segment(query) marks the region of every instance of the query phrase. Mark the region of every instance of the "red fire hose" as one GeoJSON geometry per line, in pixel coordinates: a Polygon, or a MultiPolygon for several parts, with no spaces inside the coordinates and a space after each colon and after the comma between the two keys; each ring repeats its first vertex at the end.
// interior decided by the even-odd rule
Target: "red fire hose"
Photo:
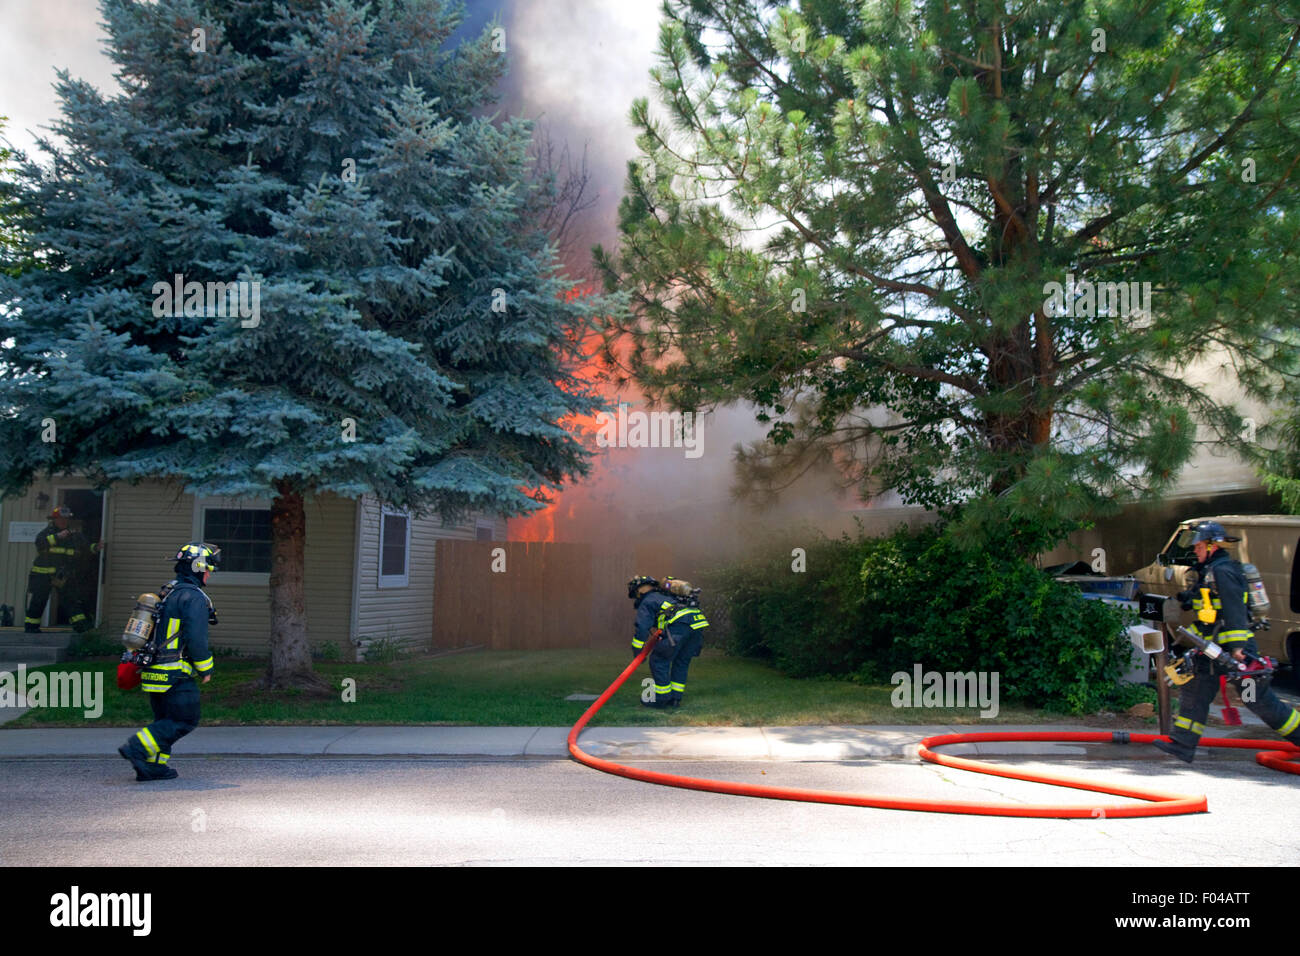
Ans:
{"type": "MultiPolygon", "coordinates": [[[[935,752],[931,749],[952,744],[1011,741],[1050,741],[1146,744],[1165,737],[1151,734],[1095,732],[992,732],[937,735],[922,740],[918,754],[925,760],[948,767],[1147,801],[1141,804],[1091,804],[1057,805],[961,802],[889,797],[739,783],[681,776],[640,769],[597,758],[583,752],[576,742],[584,727],[646,658],[656,642],[650,639],[641,652],[571,728],[567,739],[569,752],[578,761],[597,770],[654,784],[743,796],[892,809],[982,815],[1063,818],[1103,818],[1164,816],[1208,811],[1205,795],[1191,796],[1107,784],[1054,774],[1031,773],[935,752]]],[[[1281,741],[1204,738],[1201,746],[1262,750],[1255,757],[1262,765],[1300,775],[1300,747],[1281,741]]]]}

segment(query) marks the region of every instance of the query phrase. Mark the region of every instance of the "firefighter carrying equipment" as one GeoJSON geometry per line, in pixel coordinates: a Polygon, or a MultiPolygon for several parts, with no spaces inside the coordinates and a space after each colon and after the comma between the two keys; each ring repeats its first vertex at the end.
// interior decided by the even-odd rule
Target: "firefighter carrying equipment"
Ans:
{"type": "Polygon", "coordinates": [[[163,693],[180,682],[211,671],[213,663],[207,640],[207,626],[215,617],[215,612],[210,598],[197,583],[181,579],[171,588],[159,611],[159,620],[150,644],[140,653],[152,660],[142,666],[141,678],[144,691],[151,693],[163,693]]]}
{"type": "Polygon", "coordinates": [[[651,653],[649,662],[654,684],[655,706],[679,707],[684,699],[690,663],[702,650],[703,632],[709,625],[702,610],[672,601],[665,601],[656,611],[656,629],[663,634],[651,653]]]}
{"type": "MultiPolygon", "coordinates": [[[[1258,655],[1248,605],[1246,578],[1241,565],[1222,548],[1216,548],[1203,563],[1193,566],[1198,578],[1193,589],[1179,595],[1184,602],[1190,599],[1198,619],[1190,627],[1174,629],[1178,642],[1192,645],[1196,650],[1185,657],[1190,658],[1193,680],[1180,682],[1179,712],[1168,741],[1152,742],[1157,748],[1190,764],[1205,731],[1204,723],[1218,688],[1218,672],[1226,672],[1232,681],[1243,685],[1242,702],[1268,726],[1292,743],[1300,743],[1300,712],[1284,703],[1269,686],[1274,667],[1258,655]],[[1239,650],[1246,664],[1234,658],[1239,650]],[[1248,696],[1243,687],[1249,686],[1252,692],[1248,696]]],[[[1198,525],[1198,533],[1222,534],[1205,529],[1198,525]]]]}
{"type": "Polygon", "coordinates": [[[173,779],[177,774],[168,764],[174,743],[197,727],[200,721],[199,688],[194,676],[210,674],[214,666],[208,641],[208,626],[217,619],[211,600],[200,586],[205,571],[214,569],[219,560],[219,548],[193,541],[177,551],[176,579],[162,591],[163,597],[150,640],[144,648],[126,653],[152,661],[139,669],[142,688],[148,696],[154,721],[131,737],[117,752],[135,767],[138,781],[173,779]]]}
{"type": "MultiPolygon", "coordinates": [[[[84,553],[95,555],[99,552],[98,543],[88,543],[84,536],[67,528],[60,528],[54,523],[57,518],[72,519],[71,509],[60,507],[50,512],[50,522],[34,539],[37,554],[29,573],[27,590],[30,594],[24,622],[26,632],[39,634],[39,626],[52,590],[64,587],[70,578],[76,578],[80,556],[84,553]]],[[[73,588],[63,592],[63,599],[70,611],[69,622],[79,633],[92,626],[79,589],[73,588]]]]}
{"type": "Polygon", "coordinates": [[[1249,589],[1241,564],[1233,559],[1226,550],[1219,548],[1209,555],[1205,563],[1192,566],[1198,578],[1192,587],[1178,595],[1184,610],[1195,610],[1197,620],[1192,627],[1193,632],[1222,646],[1242,644],[1252,638],[1252,625],[1247,593],[1249,589]]]}

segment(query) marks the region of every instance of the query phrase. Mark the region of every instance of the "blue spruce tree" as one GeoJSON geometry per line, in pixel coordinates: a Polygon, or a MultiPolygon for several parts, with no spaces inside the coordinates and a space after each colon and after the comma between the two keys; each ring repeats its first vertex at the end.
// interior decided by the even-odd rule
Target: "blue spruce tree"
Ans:
{"type": "Polygon", "coordinates": [[[547,489],[585,472],[585,451],[557,421],[599,407],[576,376],[574,344],[602,302],[562,295],[571,286],[535,213],[549,200],[529,166],[530,126],[482,116],[507,62],[496,32],[449,48],[461,14],[436,0],[199,3],[106,1],[102,9],[122,91],[111,99],[60,73],[65,149],[45,141],[46,163],[23,162],[17,177],[18,247],[10,256],[41,262],[0,285],[0,440],[8,453],[0,471],[4,492],[17,493],[39,473],[69,468],[107,481],[176,476],[195,494],[262,495],[272,498],[271,687],[312,683],[304,594],[305,496],[374,493],[388,503],[451,518],[474,509],[514,515],[535,508],[547,489]],[[57,423],[57,442],[40,441],[43,420],[57,423]]]}

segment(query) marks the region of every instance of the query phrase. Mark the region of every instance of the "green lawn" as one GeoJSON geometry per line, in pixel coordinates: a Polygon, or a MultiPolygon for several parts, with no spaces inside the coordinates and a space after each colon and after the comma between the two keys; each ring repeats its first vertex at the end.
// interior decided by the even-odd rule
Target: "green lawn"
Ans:
{"type": "MultiPolygon", "coordinates": [[[[571,725],[590,704],[563,700],[568,694],[601,694],[631,658],[623,651],[485,652],[481,651],[434,658],[420,657],[382,664],[316,663],[317,673],[341,690],[329,697],[265,693],[250,686],[265,670],[264,660],[218,657],[212,682],[202,686],[203,725],[294,724],[553,726],[571,725]],[[342,687],[346,679],[355,680],[355,702],[344,702],[342,687]]],[[[891,686],[863,686],[847,682],[790,679],[761,663],[707,651],[692,664],[686,706],[668,712],[640,706],[641,680],[650,674],[644,663],[597,716],[593,726],[684,725],[772,726],[811,724],[974,724],[1068,722],[1062,715],[1003,705],[996,720],[980,719],[978,709],[894,708],[890,703],[891,686]]],[[[138,726],[151,721],[149,704],[143,691],[122,692],[115,685],[116,659],[93,659],[50,666],[60,671],[87,670],[104,672],[104,713],[90,722],[78,710],[37,708],[0,729],[49,726],[138,726]]]]}

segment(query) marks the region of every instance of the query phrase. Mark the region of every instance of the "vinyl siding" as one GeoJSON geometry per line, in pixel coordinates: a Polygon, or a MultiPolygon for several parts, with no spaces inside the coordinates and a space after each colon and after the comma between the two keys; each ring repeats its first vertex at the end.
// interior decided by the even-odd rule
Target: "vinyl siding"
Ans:
{"type": "Polygon", "coordinates": [[[357,642],[363,650],[373,642],[390,640],[412,648],[431,648],[433,641],[432,617],[435,573],[435,542],[440,538],[476,540],[478,523],[491,524],[493,540],[505,541],[506,521],[500,518],[472,517],[460,525],[446,526],[435,516],[410,520],[409,583],[404,587],[379,587],[379,563],[381,504],[369,495],[361,501],[359,573],[357,587],[357,642]]]}
{"type": "MultiPolygon", "coordinates": [[[[139,592],[154,590],[171,578],[175,549],[194,538],[195,498],[178,492],[177,486],[158,482],[146,482],[135,486],[115,485],[110,493],[107,567],[103,622],[105,635],[116,634],[116,626],[125,621],[139,592]]],[[[347,655],[351,592],[350,583],[354,546],[354,502],[331,494],[307,499],[306,597],[309,627],[313,646],[332,640],[347,655]]],[[[207,588],[221,622],[210,631],[213,647],[236,649],[243,653],[265,654],[269,647],[270,619],[268,586],[221,584],[219,571],[207,588]]]]}

